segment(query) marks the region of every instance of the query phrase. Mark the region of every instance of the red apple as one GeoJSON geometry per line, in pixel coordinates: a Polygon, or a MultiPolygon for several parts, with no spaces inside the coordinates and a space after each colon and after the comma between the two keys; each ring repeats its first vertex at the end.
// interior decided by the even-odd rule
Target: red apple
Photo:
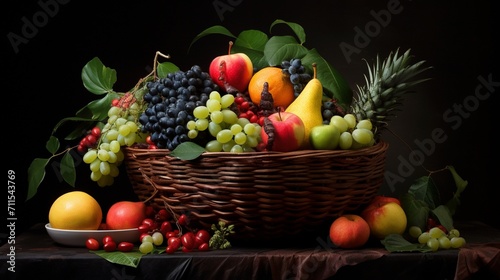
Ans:
{"type": "Polygon", "coordinates": [[[354,248],[358,248],[366,244],[370,236],[370,228],[368,224],[361,216],[353,214],[345,214],[340,216],[334,220],[330,227],[329,236],[333,244],[341,248],[349,249],[354,248]]]}
{"type": "Polygon", "coordinates": [[[296,114],[282,111],[269,115],[266,122],[270,122],[274,128],[274,140],[271,147],[268,147],[269,136],[266,132],[265,127],[266,123],[262,126],[261,131],[262,144],[267,150],[285,152],[298,150],[304,141],[305,137],[305,127],[303,121],[296,114]]]}
{"type": "Polygon", "coordinates": [[[377,205],[381,206],[389,202],[394,202],[400,205],[401,205],[400,201],[398,198],[387,196],[382,195],[378,195],[369,203],[373,205],[377,205]]]}
{"type": "Polygon", "coordinates": [[[403,234],[407,225],[407,221],[406,214],[401,206],[399,199],[393,197],[377,196],[361,213],[361,215],[366,221],[370,227],[371,235],[381,240],[390,234],[403,234]]]}
{"type": "Polygon", "coordinates": [[[112,230],[121,229],[127,229],[136,228],[140,226],[142,222],[146,217],[146,206],[143,202],[121,201],[113,204],[109,209],[107,213],[106,220],[106,224],[108,228],[112,230]]]}
{"type": "Polygon", "coordinates": [[[247,88],[253,74],[253,64],[249,57],[244,53],[231,53],[233,42],[229,42],[229,49],[228,54],[219,56],[213,59],[209,67],[209,74],[213,81],[223,90],[227,92],[244,92],[247,88]]]}

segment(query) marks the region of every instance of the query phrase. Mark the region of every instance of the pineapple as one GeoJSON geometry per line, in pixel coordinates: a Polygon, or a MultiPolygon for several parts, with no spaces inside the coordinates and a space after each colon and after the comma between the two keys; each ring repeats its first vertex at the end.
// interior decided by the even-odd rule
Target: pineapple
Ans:
{"type": "Polygon", "coordinates": [[[400,56],[397,49],[395,53],[391,53],[382,63],[377,55],[376,64],[371,67],[367,61],[368,71],[368,78],[365,74],[366,85],[362,86],[357,85],[357,96],[353,100],[350,110],[356,117],[358,121],[365,119],[371,120],[374,129],[375,135],[379,135],[381,130],[386,127],[391,117],[395,116],[395,111],[401,104],[402,99],[405,94],[411,92],[411,87],[430,79],[416,79],[415,76],[432,67],[423,67],[425,61],[411,62],[410,49],[400,56]]]}

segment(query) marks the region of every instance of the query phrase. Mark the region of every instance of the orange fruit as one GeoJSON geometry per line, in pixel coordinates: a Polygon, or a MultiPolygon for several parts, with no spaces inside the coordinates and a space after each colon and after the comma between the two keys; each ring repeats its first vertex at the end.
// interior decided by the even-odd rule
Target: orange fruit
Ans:
{"type": "Polygon", "coordinates": [[[281,107],[283,110],[290,105],[295,98],[293,85],[288,76],[284,75],[281,68],[269,66],[270,67],[265,67],[255,73],[250,80],[248,87],[248,91],[251,101],[255,104],[259,106],[264,83],[268,82],[268,90],[272,95],[274,103],[274,107],[281,107]]]}
{"type": "Polygon", "coordinates": [[[101,224],[103,215],[101,207],[95,198],[85,192],[79,191],[72,191],[59,196],[53,203],[49,211],[49,222],[52,228],[72,230],[97,230],[101,224]]]}

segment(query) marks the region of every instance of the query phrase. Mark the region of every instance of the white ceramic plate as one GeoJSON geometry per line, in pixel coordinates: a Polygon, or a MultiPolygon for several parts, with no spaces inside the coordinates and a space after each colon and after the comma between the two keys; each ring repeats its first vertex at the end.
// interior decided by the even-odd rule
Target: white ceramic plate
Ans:
{"type": "Polygon", "coordinates": [[[120,242],[125,241],[136,243],[139,240],[140,234],[137,228],[130,229],[112,230],[68,230],[52,228],[48,222],[45,227],[50,237],[56,242],[60,244],[68,246],[81,247],[85,247],[86,240],[89,238],[95,238],[101,243],[104,236],[108,235],[112,237],[117,244],[120,242]]]}

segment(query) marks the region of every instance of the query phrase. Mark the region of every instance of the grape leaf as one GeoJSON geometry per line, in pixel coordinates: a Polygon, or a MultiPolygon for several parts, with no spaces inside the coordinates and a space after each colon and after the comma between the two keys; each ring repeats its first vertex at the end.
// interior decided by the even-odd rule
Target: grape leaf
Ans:
{"type": "Polygon", "coordinates": [[[381,242],[387,251],[392,252],[428,252],[433,251],[429,247],[424,244],[412,243],[406,240],[402,235],[396,234],[388,234],[381,242]]]}
{"type": "Polygon", "coordinates": [[[30,199],[35,195],[40,184],[43,180],[46,174],[45,169],[46,166],[50,160],[49,158],[35,158],[30,165],[28,169],[28,189],[26,201],[30,199]]]}
{"type": "Polygon", "coordinates": [[[81,76],[85,88],[92,93],[99,95],[104,94],[112,90],[112,88],[117,79],[116,70],[106,67],[103,64],[99,58],[95,57],[90,61],[83,67],[81,76]]]}
{"type": "Polygon", "coordinates": [[[170,155],[182,160],[192,160],[197,158],[206,151],[205,150],[205,149],[197,144],[193,142],[187,141],[189,142],[184,142],[178,145],[170,154],[170,155]]]}
{"type": "Polygon", "coordinates": [[[446,203],[446,205],[451,213],[453,215],[456,211],[456,209],[460,203],[459,199],[460,195],[465,189],[468,184],[468,181],[462,179],[457,173],[454,167],[452,166],[447,166],[447,168],[452,174],[457,190],[454,194],[452,198],[446,203]]]}
{"type": "Polygon", "coordinates": [[[137,268],[143,255],[142,253],[138,251],[126,252],[115,251],[111,252],[107,252],[103,250],[100,250],[96,251],[89,251],[103,258],[112,263],[128,266],[132,267],[137,268]]]}
{"type": "Polygon", "coordinates": [[[440,224],[444,226],[447,230],[451,230],[453,227],[453,220],[452,215],[449,209],[444,205],[440,205],[434,209],[431,210],[432,214],[438,219],[440,224]]]}
{"type": "Polygon", "coordinates": [[[438,205],[440,204],[440,199],[439,192],[432,179],[430,176],[423,176],[416,179],[409,189],[408,192],[414,195],[417,200],[422,200],[427,204],[430,209],[434,209],[438,205]]]}
{"type": "Polygon", "coordinates": [[[428,215],[430,210],[428,206],[424,201],[416,199],[412,193],[406,193],[402,195],[400,199],[402,207],[406,214],[407,218],[407,223],[408,227],[413,226],[417,226],[421,228],[421,229],[425,229],[427,224],[428,215]]]}
{"type": "MultiPolygon", "coordinates": [[[[107,252],[103,250],[89,251],[103,258],[112,263],[128,266],[132,267],[137,268],[139,264],[141,259],[145,255],[138,250],[139,249],[135,249],[129,252],[123,252],[119,251],[107,252]]],[[[161,254],[165,253],[166,247],[164,246],[155,246],[152,251],[147,254],[161,254]]]]}

